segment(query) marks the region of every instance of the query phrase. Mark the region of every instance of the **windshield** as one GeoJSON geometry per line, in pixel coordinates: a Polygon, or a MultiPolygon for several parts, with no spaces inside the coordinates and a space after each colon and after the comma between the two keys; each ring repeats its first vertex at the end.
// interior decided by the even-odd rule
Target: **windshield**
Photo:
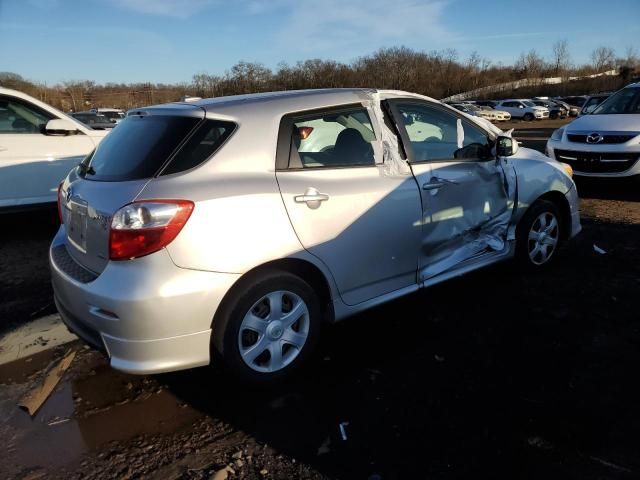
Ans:
{"type": "Polygon", "coordinates": [[[528,101],[524,101],[522,102],[525,106],[529,107],[533,107],[537,106],[532,102],[528,101]]]}
{"type": "Polygon", "coordinates": [[[106,112],[100,112],[100,114],[108,118],[109,119],[119,120],[125,117],[122,113],[113,111],[108,111],[106,112]]]}
{"type": "Polygon", "coordinates": [[[640,88],[626,88],[619,91],[601,103],[593,110],[592,114],[596,115],[603,114],[640,114],[640,88]]]}

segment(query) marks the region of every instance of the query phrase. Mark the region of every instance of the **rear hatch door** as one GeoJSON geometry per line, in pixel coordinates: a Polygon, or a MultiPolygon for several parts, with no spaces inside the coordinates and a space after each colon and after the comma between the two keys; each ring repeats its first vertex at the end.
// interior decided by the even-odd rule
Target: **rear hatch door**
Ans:
{"type": "Polygon", "coordinates": [[[123,206],[135,200],[147,184],[166,164],[204,118],[205,111],[196,105],[172,104],[133,111],[109,133],[79,167],[75,168],[64,181],[60,193],[61,212],[66,232],[66,246],[70,255],[85,268],[97,274],[103,271],[109,260],[109,233],[112,217],[123,206]]]}

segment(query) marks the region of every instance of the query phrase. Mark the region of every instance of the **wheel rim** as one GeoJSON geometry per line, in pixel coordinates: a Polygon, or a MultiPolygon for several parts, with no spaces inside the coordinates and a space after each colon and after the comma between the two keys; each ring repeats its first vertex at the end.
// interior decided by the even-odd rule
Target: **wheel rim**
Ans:
{"type": "Polygon", "coordinates": [[[544,212],[539,215],[532,224],[528,236],[528,252],[531,262],[537,265],[541,265],[549,261],[556,249],[559,237],[559,225],[556,216],[551,212],[544,212]]]}
{"type": "Polygon", "coordinates": [[[308,338],[310,324],[308,307],[299,295],[289,291],[281,290],[272,292],[264,296],[254,304],[244,316],[238,334],[238,344],[241,357],[247,366],[259,372],[273,372],[283,369],[299,356],[308,338]]]}

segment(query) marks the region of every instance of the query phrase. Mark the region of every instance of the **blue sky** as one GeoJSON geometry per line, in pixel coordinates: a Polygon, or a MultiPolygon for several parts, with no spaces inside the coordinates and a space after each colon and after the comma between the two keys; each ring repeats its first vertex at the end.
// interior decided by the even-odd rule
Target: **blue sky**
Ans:
{"type": "Polygon", "coordinates": [[[272,68],[282,61],[291,62],[312,58],[332,59],[347,62],[383,47],[404,45],[417,50],[455,48],[463,58],[475,51],[494,62],[512,63],[521,52],[533,48],[545,56],[550,55],[555,40],[567,38],[573,60],[580,63],[588,61],[590,52],[600,45],[612,47],[622,56],[630,45],[640,51],[640,0],[513,0],[509,1],[475,0],[326,0],[322,1],[282,0],[0,0],[0,71],[13,71],[31,79],[52,83],[74,79],[89,79],[101,82],[172,82],[189,81],[194,73],[222,74],[240,60],[261,62],[272,68]]]}

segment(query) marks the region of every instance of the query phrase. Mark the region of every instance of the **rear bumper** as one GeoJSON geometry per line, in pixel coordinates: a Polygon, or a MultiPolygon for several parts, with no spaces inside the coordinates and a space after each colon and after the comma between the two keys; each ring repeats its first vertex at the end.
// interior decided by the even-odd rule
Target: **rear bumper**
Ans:
{"type": "MultiPolygon", "coordinates": [[[[158,373],[191,368],[208,364],[210,360],[211,323],[215,312],[222,299],[239,275],[183,269],[175,266],[166,251],[162,250],[151,255],[130,261],[109,263],[104,271],[93,281],[81,283],[63,271],[50,253],[50,264],[56,305],[66,325],[87,343],[102,351],[108,356],[112,367],[131,373],[141,374],[158,373]]],[[[59,234],[52,245],[52,250],[59,245],[64,236],[59,234]]]]}

